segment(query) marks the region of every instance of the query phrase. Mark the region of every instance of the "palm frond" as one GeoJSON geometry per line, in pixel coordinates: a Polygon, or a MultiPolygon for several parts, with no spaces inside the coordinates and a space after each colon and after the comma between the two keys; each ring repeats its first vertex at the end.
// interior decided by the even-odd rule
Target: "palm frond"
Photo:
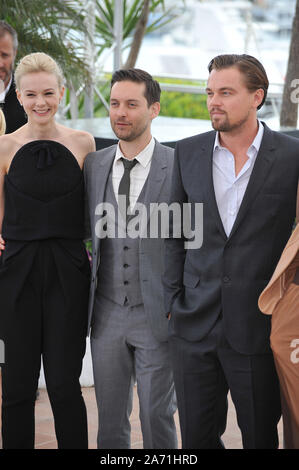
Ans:
{"type": "Polygon", "coordinates": [[[18,33],[19,44],[17,60],[30,52],[42,51],[52,56],[61,66],[67,78],[77,81],[81,81],[86,79],[88,75],[88,68],[84,61],[83,46],[83,38],[88,32],[84,23],[84,15],[83,6],[80,1],[66,0],[62,2],[58,0],[5,0],[0,3],[0,17],[9,23],[18,33]]]}

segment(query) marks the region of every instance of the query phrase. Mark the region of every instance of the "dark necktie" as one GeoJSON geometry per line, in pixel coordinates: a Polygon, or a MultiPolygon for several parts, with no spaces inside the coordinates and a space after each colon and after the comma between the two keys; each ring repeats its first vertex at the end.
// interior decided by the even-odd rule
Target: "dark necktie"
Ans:
{"type": "Polygon", "coordinates": [[[125,200],[126,204],[125,208],[126,212],[127,213],[123,214],[127,224],[129,220],[130,216],[128,214],[128,210],[130,203],[130,173],[132,169],[138,162],[138,160],[134,159],[133,160],[129,160],[122,158],[121,157],[124,167],[124,173],[120,182],[118,191],[118,195],[121,196],[125,196],[125,200]]]}

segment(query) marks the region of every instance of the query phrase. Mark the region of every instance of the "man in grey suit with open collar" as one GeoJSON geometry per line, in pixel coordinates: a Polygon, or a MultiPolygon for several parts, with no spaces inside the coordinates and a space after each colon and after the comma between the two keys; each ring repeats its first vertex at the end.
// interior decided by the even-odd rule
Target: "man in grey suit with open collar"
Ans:
{"type": "Polygon", "coordinates": [[[163,237],[130,236],[129,225],[132,220],[134,206],[140,205],[145,209],[146,225],[150,223],[152,203],[168,203],[173,161],[173,150],[158,143],[151,135],[151,122],[160,112],[160,86],[147,72],[137,69],[115,71],[111,81],[110,114],[111,125],[119,140],[118,144],[88,155],[85,161],[84,171],[92,244],[92,278],[89,313],[89,326],[91,330],[91,347],[96,395],[99,414],[98,449],[130,448],[130,424],[129,419],[132,408],[133,387],[136,380],[140,406],[140,416],[144,449],[177,448],[176,430],[173,416],[176,409],[176,404],[172,372],[170,362],[167,331],[168,321],[164,312],[162,280],[164,243],[163,237]],[[121,196],[128,200],[129,207],[121,206],[121,196]]]}

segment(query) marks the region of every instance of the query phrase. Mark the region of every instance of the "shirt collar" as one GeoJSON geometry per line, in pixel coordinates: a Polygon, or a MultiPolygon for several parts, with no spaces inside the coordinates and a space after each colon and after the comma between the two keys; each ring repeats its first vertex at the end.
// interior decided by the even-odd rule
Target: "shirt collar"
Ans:
{"type": "Polygon", "coordinates": [[[6,88],[1,92],[0,93],[0,102],[4,102],[5,100],[6,95],[11,85],[13,77],[12,76],[11,74],[10,80],[6,88]]]}
{"type": "Polygon", "coordinates": [[[256,153],[259,151],[260,147],[264,132],[264,127],[258,119],[258,131],[251,145],[248,150],[249,151],[253,150],[252,149],[252,147],[255,149],[256,153]]]}
{"type": "MultiPolygon", "coordinates": [[[[149,143],[139,154],[135,156],[135,159],[145,168],[149,163],[151,161],[155,145],[155,141],[154,137],[152,137],[149,143]]],[[[116,148],[115,162],[116,162],[122,158],[126,158],[123,154],[121,150],[119,142],[118,141],[117,150],[116,148]]]]}
{"type": "MultiPolygon", "coordinates": [[[[249,147],[247,153],[248,157],[251,158],[258,153],[261,143],[263,136],[264,131],[264,127],[261,123],[260,120],[256,120],[258,121],[258,131],[252,143],[249,147]]],[[[219,139],[219,133],[217,130],[216,134],[214,146],[214,151],[217,149],[223,149],[227,150],[226,148],[221,146],[219,139]]]]}

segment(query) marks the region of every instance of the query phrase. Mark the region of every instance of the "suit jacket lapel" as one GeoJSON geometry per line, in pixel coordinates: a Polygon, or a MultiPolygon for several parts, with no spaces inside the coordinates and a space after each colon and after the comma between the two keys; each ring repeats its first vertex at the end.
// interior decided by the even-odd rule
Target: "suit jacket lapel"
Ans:
{"type": "Polygon", "coordinates": [[[161,191],[166,175],[167,169],[167,160],[165,156],[163,146],[156,141],[151,163],[151,166],[147,181],[147,185],[145,189],[144,201],[143,203],[147,210],[147,224],[149,221],[150,217],[153,207],[150,211],[150,204],[158,201],[159,195],[161,191]]]}
{"type": "MultiPolygon", "coordinates": [[[[116,151],[116,146],[114,146],[109,148],[105,154],[99,158],[95,165],[93,179],[94,177],[94,183],[93,185],[95,193],[95,201],[93,213],[94,223],[94,228],[96,223],[95,214],[95,210],[97,205],[104,202],[105,191],[107,184],[109,176],[113,163],[116,151]]],[[[95,241],[95,246],[97,253],[99,252],[100,238],[96,236],[95,241]]],[[[99,261],[99,255],[98,257],[98,263],[99,261]]]]}
{"type": "Polygon", "coordinates": [[[216,200],[214,188],[213,175],[213,150],[216,132],[212,131],[213,132],[208,133],[205,140],[202,144],[201,151],[202,154],[199,159],[197,154],[196,157],[200,164],[198,172],[195,173],[199,175],[199,185],[205,188],[206,202],[203,208],[204,213],[204,217],[208,217],[213,216],[217,226],[222,236],[227,240],[227,236],[225,232],[219,212],[218,207],[216,200]]]}
{"type": "Polygon", "coordinates": [[[254,167],[247,186],[243,199],[234,224],[231,231],[229,238],[231,238],[244,218],[249,207],[261,189],[269,173],[274,161],[274,153],[273,151],[275,148],[273,136],[273,132],[263,123],[265,128],[263,137],[259,151],[255,162],[254,167]]]}

